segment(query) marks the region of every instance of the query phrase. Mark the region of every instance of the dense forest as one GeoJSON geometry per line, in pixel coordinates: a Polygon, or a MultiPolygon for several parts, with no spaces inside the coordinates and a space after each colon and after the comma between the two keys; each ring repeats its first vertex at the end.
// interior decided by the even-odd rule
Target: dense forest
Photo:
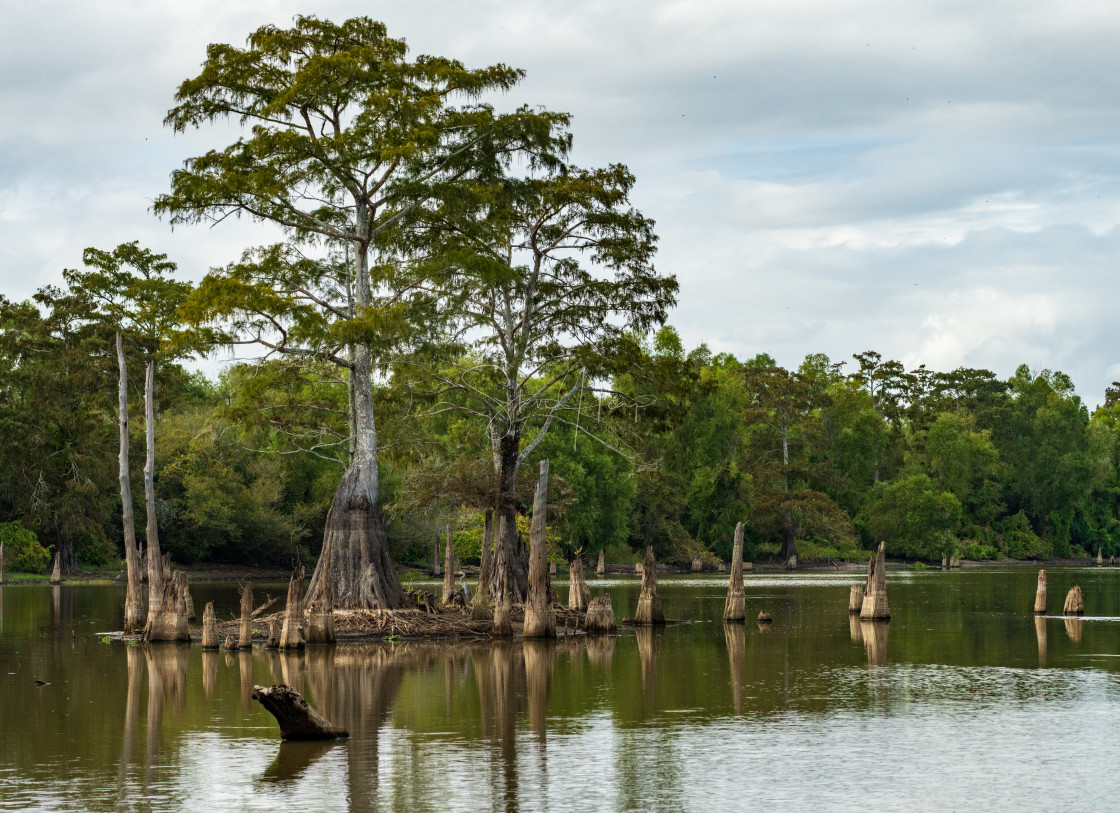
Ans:
{"type": "MultiPolygon", "coordinates": [[[[548,458],[551,474],[550,554],[559,559],[605,551],[610,561],[632,561],[648,544],[664,560],[728,559],[735,522],[744,521],[749,559],[863,559],[880,539],[896,558],[1038,558],[1120,554],[1117,390],[1091,416],[1064,373],[1020,368],[1006,381],[983,369],[911,370],[870,350],[845,361],[811,355],[791,371],[763,352],[747,360],[684,345],[667,320],[678,290],[675,278],[654,268],[655,225],[628,201],[635,179],[622,165],[588,169],[572,165],[568,116],[528,107],[502,114],[479,99],[515,86],[522,74],[502,65],[470,71],[451,59],[416,57],[373,21],[298,18],[293,29],[261,28],[245,48],[211,45],[201,73],[181,85],[167,125],[181,131],[230,116],[250,126],[236,143],[187,160],[153,208],[173,224],[215,223],[239,215],[281,226],[286,242],[253,248],[195,284],[179,280],[172,259],[136,243],[90,248],[59,285],[43,287],[29,302],[0,298],[0,530],[8,568],[42,572],[54,548],[65,569],[119,566],[123,553],[118,378],[124,372],[129,468],[138,473],[145,463],[145,367],[154,370],[154,510],[162,546],[176,560],[285,565],[316,560],[324,548],[343,592],[358,590],[359,564],[377,578],[361,586],[375,604],[399,601],[396,577],[374,574],[385,562],[427,564],[436,536],[451,528],[464,561],[478,560],[486,514],[492,514],[516,595],[533,483],[519,473],[548,458]],[[230,364],[216,381],[188,371],[187,358],[231,347],[260,360],[230,364]]],[[[145,514],[140,493],[131,513],[145,514]]]]}

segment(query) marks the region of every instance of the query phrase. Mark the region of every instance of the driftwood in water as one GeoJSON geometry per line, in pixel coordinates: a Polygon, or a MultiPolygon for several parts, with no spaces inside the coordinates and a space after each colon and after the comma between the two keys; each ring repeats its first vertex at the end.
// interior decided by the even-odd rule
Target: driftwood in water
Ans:
{"type": "Polygon", "coordinates": [[[742,560],[744,537],[744,524],[740,521],[735,528],[731,571],[723,616],[723,621],[738,622],[745,620],[745,597],[744,590],[742,560]]]}
{"type": "Polygon", "coordinates": [[[1067,615],[1080,615],[1084,613],[1084,601],[1082,591],[1080,587],[1075,585],[1069,592],[1066,597],[1063,609],[1063,613],[1067,615]]]}
{"type": "Polygon", "coordinates": [[[453,535],[449,526],[446,531],[444,581],[443,579],[442,603],[447,604],[452,600],[452,594],[455,593],[455,557],[453,545],[453,535]]]}
{"type": "Polygon", "coordinates": [[[656,563],[652,547],[648,545],[642,571],[642,586],[634,621],[638,624],[651,624],[660,625],[665,623],[665,619],[662,609],[657,586],[656,563]]]}
{"type": "Polygon", "coordinates": [[[241,649],[252,649],[253,591],[250,583],[243,586],[241,590],[240,613],[240,622],[238,646],[241,649]]]}
{"type": "Polygon", "coordinates": [[[599,576],[605,575],[606,571],[605,556],[605,551],[600,551],[597,564],[596,571],[596,575],[599,576]]]}
{"type": "Polygon", "coordinates": [[[584,623],[585,632],[591,633],[616,631],[617,625],[610,594],[605,593],[590,600],[584,623]]]}
{"type": "Polygon", "coordinates": [[[850,589],[849,608],[849,613],[857,615],[861,613],[864,599],[864,584],[852,584],[850,589]]]}
{"type": "Polygon", "coordinates": [[[336,739],[349,737],[349,732],[332,724],[311,708],[300,694],[287,685],[278,685],[267,687],[256,685],[252,691],[252,698],[258,701],[271,714],[275,717],[279,725],[281,738],[287,740],[315,740],[336,739]]]}
{"type": "Polygon", "coordinates": [[[204,611],[203,619],[202,640],[201,644],[203,649],[215,649],[219,648],[219,637],[213,603],[212,601],[206,604],[204,611]]]}
{"type": "Polygon", "coordinates": [[[535,493],[530,533],[530,557],[528,593],[525,604],[524,633],[525,638],[556,638],[556,628],[550,593],[550,582],[547,555],[546,528],[549,460],[541,460],[540,471],[535,493]]]}
{"type": "Polygon", "coordinates": [[[577,556],[570,564],[569,595],[568,608],[583,611],[587,610],[590,599],[590,591],[584,576],[584,568],[582,560],[577,556]]]}
{"type": "Polygon", "coordinates": [[[1039,569],[1034,608],[1034,614],[1045,614],[1047,610],[1047,578],[1045,569],[1039,569]]]}
{"type": "Polygon", "coordinates": [[[861,620],[890,620],[890,613],[887,598],[885,582],[885,542],[881,541],[874,556],[869,560],[868,573],[864,599],[860,615],[861,620]]]}
{"type": "Polygon", "coordinates": [[[280,644],[280,635],[278,629],[277,623],[275,619],[271,619],[269,622],[269,635],[266,644],[266,649],[278,649],[280,644]]]}
{"type": "Polygon", "coordinates": [[[141,639],[150,642],[190,642],[187,614],[187,600],[188,588],[186,575],[182,570],[177,572],[164,584],[157,611],[149,611],[146,625],[141,639]]]}
{"type": "Polygon", "coordinates": [[[305,572],[303,566],[299,566],[293,572],[290,578],[285,613],[278,647],[283,650],[303,649],[304,643],[302,633],[303,611],[303,580],[305,572]]]}

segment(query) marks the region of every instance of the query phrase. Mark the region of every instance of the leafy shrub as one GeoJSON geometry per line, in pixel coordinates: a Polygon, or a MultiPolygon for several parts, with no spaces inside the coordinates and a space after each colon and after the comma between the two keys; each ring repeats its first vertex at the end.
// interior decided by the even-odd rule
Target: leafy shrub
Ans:
{"type": "Polygon", "coordinates": [[[18,521],[0,524],[0,540],[4,547],[4,560],[17,572],[45,574],[51,558],[50,552],[40,544],[34,532],[27,529],[18,521]]]}
{"type": "Polygon", "coordinates": [[[1025,512],[1021,511],[1004,521],[1002,534],[999,538],[999,551],[1005,557],[1015,559],[1044,558],[1052,554],[1052,547],[1035,533],[1025,512]]]}

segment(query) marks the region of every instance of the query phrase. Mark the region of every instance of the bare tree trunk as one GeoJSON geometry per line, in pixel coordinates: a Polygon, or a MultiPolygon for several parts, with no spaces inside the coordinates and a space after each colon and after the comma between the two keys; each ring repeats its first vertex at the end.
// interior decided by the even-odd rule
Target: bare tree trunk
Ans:
{"type": "Polygon", "coordinates": [[[506,564],[507,548],[500,540],[504,537],[505,533],[506,516],[499,514],[498,521],[498,538],[495,543],[495,567],[494,571],[495,583],[492,593],[495,600],[492,634],[496,637],[507,637],[512,635],[510,571],[506,564]]]}
{"type": "Polygon", "coordinates": [[[251,583],[244,585],[241,591],[240,612],[240,624],[238,645],[239,649],[252,649],[252,643],[253,593],[251,583]]]}
{"type": "Polygon", "coordinates": [[[161,610],[165,582],[162,556],[159,541],[154,489],[155,442],[154,425],[154,402],[155,394],[154,371],[154,362],[149,361],[146,369],[145,386],[145,436],[146,452],[144,472],[145,501],[146,505],[146,540],[149,590],[148,613],[149,618],[161,610]]]}
{"type": "Polygon", "coordinates": [[[1047,577],[1044,569],[1039,570],[1034,608],[1034,614],[1045,614],[1047,610],[1047,577]]]}
{"type": "Polygon", "coordinates": [[[145,610],[142,589],[142,577],[135,532],[135,525],[130,477],[129,456],[129,438],[127,392],[127,369],[121,334],[116,333],[116,349],[119,370],[118,393],[119,455],[119,480],[122,508],[123,540],[125,551],[127,582],[124,611],[124,633],[133,633],[142,631],[145,621],[145,610]]]}
{"type": "Polygon", "coordinates": [[[303,580],[305,573],[303,566],[299,566],[293,572],[290,578],[284,619],[279,644],[280,650],[297,649],[302,649],[304,645],[302,633],[303,611],[303,580]]]}
{"type": "Polygon", "coordinates": [[[431,568],[431,575],[439,578],[442,574],[442,570],[440,562],[439,542],[440,541],[438,532],[434,534],[431,568]]]}
{"type": "Polygon", "coordinates": [[[582,559],[577,557],[570,563],[569,596],[568,608],[586,612],[590,601],[590,591],[585,579],[582,559]]]}
{"type": "Polygon", "coordinates": [[[891,616],[888,605],[885,583],[885,542],[880,542],[875,556],[870,559],[864,599],[860,615],[861,620],[889,620],[891,616]]]}
{"type": "Polygon", "coordinates": [[[213,603],[212,601],[207,603],[204,610],[203,621],[202,639],[201,644],[203,649],[218,649],[220,644],[213,603]]]}
{"type": "Polygon", "coordinates": [[[472,606],[476,608],[489,608],[491,603],[490,585],[492,568],[492,562],[491,549],[493,537],[493,509],[486,509],[485,513],[484,532],[480,561],[480,569],[477,590],[472,601],[472,606]]]}
{"type": "Polygon", "coordinates": [[[252,698],[258,701],[271,714],[275,717],[280,727],[281,738],[287,740],[317,740],[346,738],[350,736],[346,730],[333,725],[311,708],[300,694],[286,684],[271,687],[253,686],[252,698]]]}
{"type": "Polygon", "coordinates": [[[174,573],[171,579],[163,584],[163,593],[160,598],[158,611],[149,611],[142,640],[150,642],[190,642],[186,599],[188,588],[186,574],[180,570],[174,573]]]}
{"type": "Polygon", "coordinates": [[[729,585],[723,617],[724,621],[737,622],[745,622],[745,599],[743,579],[743,557],[744,527],[743,522],[738,522],[734,534],[733,551],[729,585]]]}
{"type": "Polygon", "coordinates": [[[447,527],[446,533],[444,577],[442,595],[442,602],[446,605],[451,599],[451,597],[455,590],[455,577],[453,539],[450,527],[447,527]]]}
{"type": "Polygon", "coordinates": [[[648,545],[642,572],[642,585],[635,620],[639,624],[663,625],[665,621],[657,589],[656,563],[652,547],[648,545]]]}
{"type": "Polygon", "coordinates": [[[534,505],[530,535],[529,591],[525,606],[524,637],[529,638],[556,638],[555,619],[551,604],[549,570],[547,556],[546,523],[548,488],[548,461],[543,459],[540,463],[540,474],[534,498],[534,505]]]}

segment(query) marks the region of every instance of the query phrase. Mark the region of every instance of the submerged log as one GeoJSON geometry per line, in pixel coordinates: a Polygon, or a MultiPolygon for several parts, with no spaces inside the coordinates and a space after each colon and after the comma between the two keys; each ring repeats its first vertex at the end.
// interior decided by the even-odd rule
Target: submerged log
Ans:
{"type": "Polygon", "coordinates": [[[213,603],[212,601],[206,604],[204,611],[203,621],[202,640],[201,644],[203,649],[219,649],[219,637],[213,603]]]}
{"type": "Polygon", "coordinates": [[[1080,615],[1084,613],[1084,601],[1082,591],[1080,587],[1075,585],[1068,593],[1063,608],[1063,613],[1067,615],[1080,615]]]}
{"type": "Polygon", "coordinates": [[[596,571],[596,575],[599,576],[605,575],[606,571],[605,556],[605,551],[600,551],[597,564],[596,571]]]}
{"type": "Polygon", "coordinates": [[[311,708],[300,694],[287,685],[276,685],[269,687],[254,685],[252,692],[252,698],[258,701],[271,714],[275,717],[279,725],[281,738],[285,740],[321,740],[346,738],[350,736],[346,730],[332,724],[311,708]]]}
{"type": "Polygon", "coordinates": [[[254,616],[253,609],[253,595],[251,583],[244,585],[241,591],[239,640],[237,645],[241,649],[252,649],[252,620],[254,616]]]}
{"type": "Polygon", "coordinates": [[[665,623],[665,619],[662,609],[657,586],[656,563],[652,547],[648,545],[642,571],[642,586],[635,618],[635,622],[639,624],[648,624],[661,625],[665,623]]]}
{"type": "Polygon", "coordinates": [[[523,633],[526,638],[556,638],[556,628],[550,593],[550,582],[547,556],[546,525],[549,461],[543,459],[540,463],[540,473],[535,493],[530,535],[530,552],[529,585],[525,606],[524,629],[523,633]]]}
{"type": "Polygon", "coordinates": [[[186,600],[188,589],[186,574],[182,571],[176,571],[168,581],[164,583],[158,610],[149,613],[142,640],[150,642],[187,642],[191,641],[188,625],[186,600]]]}
{"type": "Polygon", "coordinates": [[[891,617],[888,605],[885,581],[885,542],[881,541],[874,557],[869,560],[868,573],[865,594],[860,615],[861,620],[887,620],[891,617]]]}
{"type": "Polygon", "coordinates": [[[446,528],[445,562],[443,588],[442,595],[442,603],[447,604],[451,602],[453,593],[455,593],[455,556],[453,546],[453,538],[451,528],[446,528]]]}
{"type": "Polygon", "coordinates": [[[616,618],[613,609],[610,593],[605,593],[590,600],[584,622],[585,631],[589,633],[615,632],[617,628],[616,618]]]}
{"type": "Polygon", "coordinates": [[[862,609],[864,598],[864,584],[853,584],[850,589],[849,610],[849,614],[860,614],[862,609]]]}
{"type": "Polygon", "coordinates": [[[570,564],[569,596],[568,607],[575,610],[586,611],[590,600],[590,591],[584,576],[584,568],[582,560],[577,556],[570,564]]]}
{"type": "Polygon", "coordinates": [[[1034,614],[1045,614],[1047,610],[1047,578],[1045,569],[1039,569],[1034,608],[1034,614]]]}
{"type": "Polygon", "coordinates": [[[735,527],[731,571],[723,616],[723,621],[745,621],[745,600],[743,578],[742,557],[744,537],[744,524],[740,521],[735,527]]]}
{"type": "Polygon", "coordinates": [[[293,572],[290,578],[285,613],[278,647],[283,650],[301,649],[305,645],[302,634],[303,610],[303,580],[305,572],[303,566],[299,566],[293,572]]]}

